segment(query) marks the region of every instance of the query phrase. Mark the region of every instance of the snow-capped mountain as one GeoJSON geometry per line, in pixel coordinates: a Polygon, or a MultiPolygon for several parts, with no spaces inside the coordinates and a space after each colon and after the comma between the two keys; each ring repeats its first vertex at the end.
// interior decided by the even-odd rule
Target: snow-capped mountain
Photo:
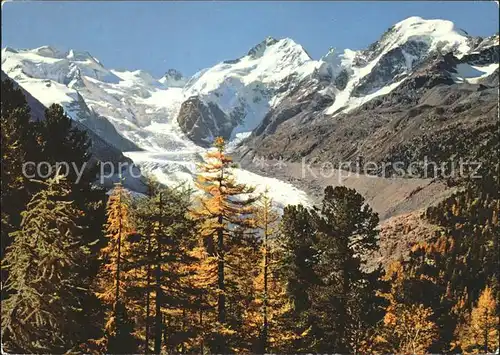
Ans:
{"type": "Polygon", "coordinates": [[[498,97],[499,37],[495,35],[484,39],[471,37],[463,31],[455,29],[451,21],[429,20],[412,17],[393,26],[366,50],[356,51],[347,50],[337,55],[333,49],[321,61],[320,69],[299,85],[300,89],[288,95],[266,115],[259,126],[254,130],[240,150],[241,155],[251,160],[254,155],[295,160],[307,159],[314,162],[349,162],[361,157],[375,163],[383,163],[422,154],[432,154],[453,157],[453,144],[445,144],[439,141],[440,134],[450,137],[459,136],[465,132],[478,130],[493,132],[491,126],[497,118],[498,97]]]}
{"type": "Polygon", "coordinates": [[[462,31],[456,29],[452,22],[443,20],[424,20],[419,17],[411,17],[396,24],[386,31],[379,40],[371,45],[368,49],[357,51],[345,50],[342,54],[328,53],[322,60],[324,64],[321,70],[326,70],[331,74],[334,81],[333,92],[336,101],[326,110],[328,114],[338,113],[351,110],[374,97],[386,94],[398,86],[411,71],[430,55],[437,52],[442,53],[452,53],[459,58],[470,52],[472,39],[462,31]]]}
{"type": "Polygon", "coordinates": [[[181,107],[178,119],[179,123],[193,140],[199,143],[208,143],[216,136],[221,135],[227,138],[239,133],[253,130],[261,121],[264,115],[275,105],[304,78],[312,73],[319,63],[313,60],[302,47],[289,38],[279,40],[269,37],[251,49],[245,56],[237,59],[225,61],[194,75],[184,88],[184,94],[191,100],[181,107]]]}
{"type": "Polygon", "coordinates": [[[55,103],[63,105],[69,115],[122,151],[137,151],[127,154],[149,170],[166,175],[171,181],[190,175],[201,154],[216,136],[222,135],[229,140],[263,134],[272,135],[278,126],[299,114],[301,125],[321,118],[334,123],[336,116],[347,114],[403,88],[429,60],[437,55],[452,55],[454,64],[443,69],[452,81],[458,83],[481,83],[498,70],[498,35],[485,39],[471,37],[448,21],[411,17],[394,25],[384,33],[380,39],[364,50],[345,50],[339,53],[333,49],[318,60],[312,59],[303,47],[289,38],[279,39],[268,37],[239,58],[222,62],[200,71],[188,79],[175,69],[169,69],[159,80],[143,70],[130,71],[110,69],[89,53],[72,50],[63,51],[47,46],[34,49],[20,50],[6,48],[2,49],[2,70],[45,106],[55,103]]]}
{"type": "MultiPolygon", "coordinates": [[[[265,115],[307,80],[315,80],[321,83],[320,94],[331,98],[331,104],[325,108],[325,113],[331,115],[347,112],[378,96],[387,94],[403,82],[413,69],[434,53],[452,53],[459,59],[465,56],[474,61],[475,68],[482,76],[493,73],[495,61],[480,62],[476,54],[498,44],[498,37],[480,42],[454,27],[453,22],[442,20],[427,20],[417,17],[411,17],[394,25],[366,50],[354,51],[347,49],[340,53],[332,50],[319,60],[313,60],[303,47],[288,38],[279,40],[269,37],[238,59],[225,61],[203,70],[188,79],[175,69],[170,69],[158,80],[142,70],[122,71],[108,69],[88,52],[62,51],[46,46],[31,50],[14,50],[6,47],[2,52],[2,70],[45,104],[60,102],[74,119],[88,119],[90,127],[98,130],[102,125],[88,118],[90,112],[110,122],[122,136],[139,148],[158,151],[186,146],[185,134],[197,144],[208,146],[215,135],[233,139],[237,133],[252,131],[261,123],[265,115]]],[[[120,148],[131,150],[129,146],[120,148]]]]}
{"type": "Polygon", "coordinates": [[[317,62],[313,61],[302,48],[290,39],[276,40],[269,38],[250,50],[248,54],[240,59],[223,62],[196,74],[187,81],[177,70],[171,69],[158,81],[145,71],[120,71],[105,68],[97,59],[88,53],[72,51],[64,52],[47,46],[29,50],[17,50],[6,48],[2,50],[2,70],[46,105],[56,102],[62,104],[75,120],[85,119],[88,110],[106,118],[128,140],[143,149],[160,151],[166,149],[187,147],[179,126],[197,143],[209,143],[214,136],[221,135],[229,138],[239,132],[250,131],[258,125],[271,106],[287,91],[282,88],[290,83],[290,76],[301,78],[310,73],[317,62]],[[200,110],[191,112],[189,102],[199,101],[200,110]],[[209,113],[199,114],[204,108],[208,108],[209,113]],[[201,115],[201,120],[192,116],[201,115]],[[213,115],[207,120],[209,114],[213,115]]]}

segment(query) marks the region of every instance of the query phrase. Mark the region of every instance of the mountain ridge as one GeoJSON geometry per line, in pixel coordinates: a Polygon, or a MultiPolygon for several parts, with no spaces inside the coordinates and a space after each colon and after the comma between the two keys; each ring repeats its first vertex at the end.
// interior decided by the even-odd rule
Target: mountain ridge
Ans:
{"type": "Polygon", "coordinates": [[[495,69],[498,74],[498,34],[485,38],[472,37],[456,29],[450,21],[411,17],[392,26],[379,39],[363,50],[330,51],[318,60],[314,60],[301,45],[289,38],[266,38],[237,59],[220,62],[187,78],[175,69],[169,70],[159,79],[142,70],[129,71],[108,69],[88,52],[66,51],[45,47],[25,51],[3,48],[2,53],[2,70],[46,106],[54,102],[62,105],[71,117],[92,129],[123,152],[143,150],[145,154],[130,154],[159,174],[170,181],[194,173],[192,165],[217,135],[240,142],[237,153],[247,165],[260,156],[297,161],[303,157],[312,162],[328,161],[335,158],[352,158],[361,155],[380,161],[387,156],[400,156],[403,144],[386,144],[422,136],[420,126],[450,135],[457,131],[449,125],[426,117],[437,117],[442,110],[459,129],[468,129],[478,122],[480,130],[492,121],[493,101],[496,96],[495,69]],[[146,164],[147,154],[158,154],[169,157],[162,163],[146,164]],[[489,112],[485,123],[477,118],[482,111],[489,112]],[[462,119],[455,119],[457,112],[471,115],[462,119]],[[479,109],[473,101],[479,99],[483,107],[479,109]],[[446,104],[452,97],[461,102],[446,104]],[[107,128],[112,125],[116,134],[107,128]]]}

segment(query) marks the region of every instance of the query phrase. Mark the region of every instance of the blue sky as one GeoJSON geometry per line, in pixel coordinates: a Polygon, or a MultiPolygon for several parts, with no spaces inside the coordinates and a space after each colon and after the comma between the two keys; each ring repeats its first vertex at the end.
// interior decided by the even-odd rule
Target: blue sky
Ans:
{"type": "Polygon", "coordinates": [[[410,16],[420,16],[424,18],[440,18],[450,20],[472,35],[487,36],[497,32],[499,24],[498,7],[493,1],[477,2],[458,1],[376,2],[273,2],[269,1],[249,2],[240,1],[180,2],[116,1],[110,2],[98,1],[80,2],[76,1],[56,2],[41,1],[35,2],[9,2],[2,6],[2,47],[29,48],[51,45],[64,50],[72,49],[89,51],[108,68],[125,69],[143,69],[159,77],[169,68],[175,68],[188,75],[221,61],[239,57],[267,36],[278,38],[289,37],[302,45],[314,59],[318,59],[327,52],[330,47],[358,49],[365,48],[393,24],[410,16]]]}

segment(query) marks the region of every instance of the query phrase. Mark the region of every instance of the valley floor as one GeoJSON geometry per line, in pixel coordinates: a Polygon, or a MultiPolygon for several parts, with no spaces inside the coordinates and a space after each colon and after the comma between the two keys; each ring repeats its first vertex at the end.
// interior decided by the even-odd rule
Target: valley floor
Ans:
{"type": "Polygon", "coordinates": [[[294,162],[265,161],[265,167],[263,162],[250,162],[243,160],[241,164],[243,168],[253,173],[285,181],[306,192],[314,204],[320,204],[324,188],[329,185],[334,186],[342,185],[356,190],[365,197],[366,201],[379,215],[381,221],[399,215],[423,209],[438,202],[452,193],[453,189],[448,188],[443,182],[431,179],[411,178],[388,178],[359,174],[338,169],[322,170],[320,165],[310,165],[294,162]]]}

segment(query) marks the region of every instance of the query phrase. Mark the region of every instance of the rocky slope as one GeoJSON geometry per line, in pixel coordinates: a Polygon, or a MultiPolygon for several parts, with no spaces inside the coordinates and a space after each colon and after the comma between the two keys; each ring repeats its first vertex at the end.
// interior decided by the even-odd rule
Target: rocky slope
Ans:
{"type": "MultiPolygon", "coordinates": [[[[399,151],[408,152],[412,143],[422,137],[435,143],[436,147],[429,144],[419,146],[417,150],[413,150],[413,158],[422,158],[426,154],[443,155],[440,160],[445,160],[451,155],[458,152],[458,148],[455,144],[443,149],[439,146],[444,135],[452,135],[458,132],[468,132],[470,136],[492,125],[497,119],[498,84],[493,81],[480,83],[457,83],[456,64],[449,63],[455,59],[452,55],[442,56],[438,55],[427,60],[400,85],[389,94],[375,98],[348,113],[340,113],[333,117],[324,112],[324,104],[331,102],[313,91],[308,93],[299,92],[283,100],[279,106],[268,114],[246,142],[244,148],[240,149],[243,156],[282,157],[286,160],[296,161],[305,158],[312,162],[355,162],[360,155],[364,160],[380,163],[386,161],[399,161],[399,151]]],[[[412,157],[404,157],[406,163],[412,157]]]]}

